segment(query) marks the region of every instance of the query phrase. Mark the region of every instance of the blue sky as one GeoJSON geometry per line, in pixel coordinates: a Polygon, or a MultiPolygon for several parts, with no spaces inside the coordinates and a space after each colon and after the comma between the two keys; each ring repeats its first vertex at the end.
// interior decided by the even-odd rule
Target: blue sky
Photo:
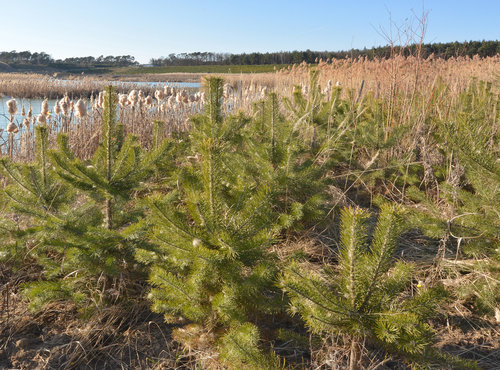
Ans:
{"type": "MultiPolygon", "coordinates": [[[[81,2],[66,0],[0,0],[2,16],[0,50],[15,50],[44,51],[58,59],[72,56],[133,55],[140,63],[147,63],[151,57],[166,56],[171,53],[204,51],[241,53],[254,51],[329,50],[335,51],[383,45],[388,43],[379,32],[380,28],[390,31],[389,13],[396,24],[401,25],[422,14],[422,0],[254,0],[240,1],[218,0],[142,0],[85,0],[81,2]]],[[[428,14],[425,42],[441,42],[475,40],[500,40],[500,0],[426,0],[423,5],[428,14]]],[[[397,31],[393,28],[394,39],[397,31]]]]}

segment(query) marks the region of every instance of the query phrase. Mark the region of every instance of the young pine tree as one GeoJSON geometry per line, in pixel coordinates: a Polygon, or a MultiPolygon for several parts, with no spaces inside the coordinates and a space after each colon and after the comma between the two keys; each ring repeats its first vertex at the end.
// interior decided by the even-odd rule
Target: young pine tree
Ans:
{"type": "Polygon", "coordinates": [[[349,335],[351,343],[350,369],[361,369],[361,344],[365,342],[381,345],[390,351],[405,355],[411,360],[419,361],[439,359],[438,355],[432,349],[432,331],[426,320],[430,315],[434,314],[442,293],[440,289],[428,289],[419,286],[411,297],[407,292],[412,279],[413,266],[401,261],[394,263],[393,257],[399,238],[404,226],[402,218],[398,211],[390,206],[383,205],[375,229],[370,239],[368,225],[369,213],[359,208],[344,208],[341,213],[341,246],[339,252],[339,262],[337,267],[326,266],[321,273],[310,271],[295,261],[286,270],[282,279],[282,286],[291,298],[292,311],[300,314],[310,329],[316,334],[333,333],[349,335]]]}
{"type": "Polygon", "coordinates": [[[134,205],[134,194],[141,186],[141,181],[147,181],[152,174],[155,163],[162,154],[163,146],[146,154],[141,151],[135,137],[129,136],[124,141],[122,127],[116,123],[116,105],[114,91],[110,88],[106,89],[102,142],[91,162],[80,160],[73,155],[68,145],[68,138],[65,134],[58,137],[59,149],[47,151],[47,136],[45,127],[38,127],[38,160],[34,167],[14,165],[4,160],[4,167],[13,176],[19,196],[13,191],[7,190],[7,194],[17,201],[17,207],[23,216],[35,218],[28,228],[23,231],[38,248],[45,246],[58,253],[43,261],[46,267],[50,262],[53,266],[48,280],[34,284],[26,289],[27,295],[38,305],[52,299],[70,298],[73,292],[81,302],[92,298],[97,305],[120,297],[127,275],[134,272],[134,248],[138,245],[143,246],[148,244],[137,226],[143,212],[134,205]],[[24,179],[16,175],[16,167],[23,173],[24,179]]]}
{"type": "Polygon", "coordinates": [[[60,279],[71,271],[69,260],[83,251],[83,246],[78,243],[79,234],[88,228],[88,220],[98,211],[93,204],[77,205],[76,191],[57,176],[48,155],[48,129],[45,125],[35,126],[36,138],[36,160],[30,164],[16,163],[5,157],[0,160],[1,171],[8,181],[8,186],[2,189],[2,198],[8,202],[2,216],[2,236],[4,248],[8,251],[6,256],[14,259],[29,258],[40,264],[48,281],[30,284],[25,291],[33,298],[32,307],[38,307],[46,301],[54,299],[69,298],[81,299],[81,295],[71,289],[72,281],[60,279]]]}
{"type": "Polygon", "coordinates": [[[439,199],[432,199],[415,186],[408,190],[408,196],[414,201],[420,204],[419,211],[414,210],[416,225],[429,236],[442,238],[442,246],[437,262],[445,258],[446,247],[455,246],[455,259],[462,258],[470,259],[465,263],[454,261],[471,276],[478,273],[470,284],[463,285],[454,292],[470,301],[478,313],[494,315],[499,313],[500,293],[499,273],[500,267],[500,164],[498,160],[500,156],[499,115],[500,102],[498,94],[494,92],[490,84],[483,82],[472,81],[468,89],[462,93],[450,109],[451,113],[442,120],[438,120],[436,136],[446,163],[445,170],[433,169],[439,181],[439,199]]]}
{"type": "MultiPolygon", "coordinates": [[[[274,258],[268,250],[281,228],[294,217],[279,215],[272,208],[272,191],[270,180],[260,179],[247,168],[252,165],[246,157],[241,130],[246,122],[241,116],[223,117],[221,111],[222,79],[210,78],[206,81],[208,99],[204,115],[192,118],[193,126],[190,137],[192,151],[191,162],[185,164],[179,176],[178,188],[168,193],[151,197],[148,201],[154,223],[152,239],[158,244],[156,253],[140,252],[137,257],[152,264],[150,279],[153,286],[150,294],[154,310],[169,315],[180,315],[194,323],[200,324],[205,330],[217,334],[215,339],[220,347],[221,359],[233,364],[239,363],[241,367],[260,368],[273,368],[277,362],[275,356],[259,349],[260,334],[256,323],[258,318],[280,309],[281,296],[275,285],[277,270],[274,258]]],[[[266,171],[272,171],[270,163],[266,171]]]]}
{"type": "MultiPolygon", "coordinates": [[[[258,172],[260,177],[269,176],[273,182],[274,203],[276,208],[282,212],[289,212],[292,204],[301,204],[302,211],[300,223],[317,222],[321,220],[327,210],[327,194],[326,189],[331,182],[326,175],[335,162],[334,154],[338,140],[342,135],[341,131],[336,130],[331,127],[329,132],[326,115],[331,106],[329,101],[323,100],[324,96],[319,92],[320,88],[313,74],[311,90],[316,92],[306,99],[299,91],[293,102],[285,100],[285,109],[276,93],[269,93],[265,99],[255,104],[255,113],[253,119],[245,128],[244,133],[246,146],[248,150],[248,161],[255,164],[253,171],[258,172]],[[304,140],[311,128],[315,133],[314,145],[308,140],[304,140]],[[272,171],[261,170],[271,165],[272,171]],[[269,165],[262,165],[263,160],[269,165]]],[[[297,222],[295,226],[300,226],[297,222]]]]}

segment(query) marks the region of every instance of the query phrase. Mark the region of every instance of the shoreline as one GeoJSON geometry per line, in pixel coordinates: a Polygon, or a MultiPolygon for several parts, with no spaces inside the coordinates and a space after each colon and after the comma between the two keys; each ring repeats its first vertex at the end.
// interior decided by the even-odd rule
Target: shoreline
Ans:
{"type": "Polygon", "coordinates": [[[101,75],[98,77],[106,78],[111,80],[129,82],[183,82],[192,83],[201,82],[203,76],[207,75],[209,73],[191,73],[188,72],[184,73],[169,73],[147,74],[117,74],[101,75]]]}

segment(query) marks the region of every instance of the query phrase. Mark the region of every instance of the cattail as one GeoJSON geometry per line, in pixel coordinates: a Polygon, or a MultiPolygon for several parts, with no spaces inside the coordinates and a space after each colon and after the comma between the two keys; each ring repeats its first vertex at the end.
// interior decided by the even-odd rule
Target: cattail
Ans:
{"type": "Polygon", "coordinates": [[[267,90],[267,86],[264,86],[261,91],[261,98],[264,99],[266,97],[268,89],[267,90]]]}
{"type": "Polygon", "coordinates": [[[169,106],[171,107],[175,104],[176,98],[174,95],[171,95],[167,100],[169,106]]]}
{"type": "Polygon", "coordinates": [[[62,99],[59,103],[61,109],[64,116],[65,114],[65,117],[68,113],[69,107],[68,101],[66,99],[62,99]]]}
{"type": "Polygon", "coordinates": [[[28,119],[31,119],[33,117],[32,106],[30,105],[27,116],[28,119]]]}
{"type": "Polygon", "coordinates": [[[7,128],[7,132],[10,134],[16,134],[19,130],[16,124],[11,120],[8,125],[7,128]]]}
{"type": "Polygon", "coordinates": [[[79,99],[76,104],[75,106],[76,110],[76,116],[82,118],[86,117],[87,115],[87,110],[86,103],[81,99],[79,99]]]}
{"type": "Polygon", "coordinates": [[[136,106],[135,105],[137,102],[138,98],[137,91],[135,90],[131,90],[128,96],[128,100],[132,106],[136,106]]]}
{"type": "Polygon", "coordinates": [[[164,86],[164,95],[168,97],[168,96],[172,95],[171,88],[168,86],[164,86]]]}
{"type": "Polygon", "coordinates": [[[23,122],[23,124],[26,128],[28,131],[30,127],[30,119],[26,118],[25,118],[23,122]]]}
{"type": "Polygon", "coordinates": [[[21,112],[21,116],[23,116],[23,118],[26,114],[24,105],[23,104],[21,112]]]}
{"type": "Polygon", "coordinates": [[[15,99],[11,99],[9,100],[8,100],[6,104],[7,104],[8,108],[8,112],[10,115],[14,115],[16,114],[18,110],[17,107],[17,103],[15,99]]]}
{"type": "Polygon", "coordinates": [[[105,92],[101,91],[98,96],[97,103],[97,107],[99,108],[103,108],[104,106],[104,93],[105,92]]]}
{"type": "Polygon", "coordinates": [[[56,100],[56,102],[55,102],[53,110],[56,115],[57,113],[57,115],[61,113],[61,108],[59,103],[60,102],[56,100]]]}
{"type": "Polygon", "coordinates": [[[44,116],[48,116],[49,114],[49,112],[48,99],[45,99],[42,103],[41,112],[44,116]]]}
{"type": "Polygon", "coordinates": [[[186,104],[189,102],[189,95],[186,94],[182,96],[182,102],[186,104]]]}
{"type": "Polygon", "coordinates": [[[119,94],[118,101],[119,99],[119,103],[122,108],[125,108],[128,103],[128,98],[127,94],[119,94]]]}
{"type": "Polygon", "coordinates": [[[145,99],[145,104],[150,107],[153,105],[153,99],[149,94],[145,99]]]}
{"type": "Polygon", "coordinates": [[[37,118],[37,122],[41,124],[45,124],[46,122],[46,117],[43,113],[39,114],[37,118]]]}
{"type": "Polygon", "coordinates": [[[193,103],[194,102],[196,101],[196,98],[194,94],[190,94],[192,95],[189,95],[189,102],[193,103]]]}
{"type": "Polygon", "coordinates": [[[157,101],[161,101],[162,100],[164,96],[163,91],[159,90],[156,90],[154,96],[155,94],[155,97],[157,101]]]}
{"type": "Polygon", "coordinates": [[[177,93],[176,95],[176,99],[175,99],[178,104],[180,104],[182,102],[183,98],[182,94],[181,93],[177,93]]]}
{"type": "Polygon", "coordinates": [[[142,100],[143,100],[145,96],[144,97],[144,92],[141,90],[139,90],[138,94],[138,98],[142,100]]]}

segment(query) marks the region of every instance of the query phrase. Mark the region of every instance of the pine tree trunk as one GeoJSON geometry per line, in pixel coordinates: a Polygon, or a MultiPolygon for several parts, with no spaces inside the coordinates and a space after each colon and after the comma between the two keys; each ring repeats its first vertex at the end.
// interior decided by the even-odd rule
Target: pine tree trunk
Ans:
{"type": "Polygon", "coordinates": [[[358,363],[359,365],[360,356],[361,352],[360,351],[359,343],[357,339],[358,338],[353,337],[352,340],[351,344],[350,357],[349,369],[352,370],[358,370],[359,368],[358,363]]]}
{"type": "Polygon", "coordinates": [[[112,228],[112,206],[111,199],[106,199],[106,226],[108,230],[111,230],[112,228]]]}
{"type": "Polygon", "coordinates": [[[274,94],[271,98],[271,109],[272,107],[271,114],[271,162],[273,166],[273,168],[276,168],[275,151],[275,114],[276,116],[275,108],[276,110],[275,103],[275,98],[274,94]]]}
{"type": "MultiPolygon", "coordinates": [[[[111,179],[112,163],[112,135],[114,134],[113,130],[116,128],[113,125],[115,117],[113,117],[112,108],[112,104],[114,104],[112,100],[113,97],[111,88],[108,92],[109,94],[107,100],[107,108],[110,112],[103,118],[108,120],[106,127],[106,158],[106,178],[108,185],[111,179]]],[[[106,226],[108,230],[112,230],[112,208],[111,199],[109,196],[106,200],[106,226]]]]}

